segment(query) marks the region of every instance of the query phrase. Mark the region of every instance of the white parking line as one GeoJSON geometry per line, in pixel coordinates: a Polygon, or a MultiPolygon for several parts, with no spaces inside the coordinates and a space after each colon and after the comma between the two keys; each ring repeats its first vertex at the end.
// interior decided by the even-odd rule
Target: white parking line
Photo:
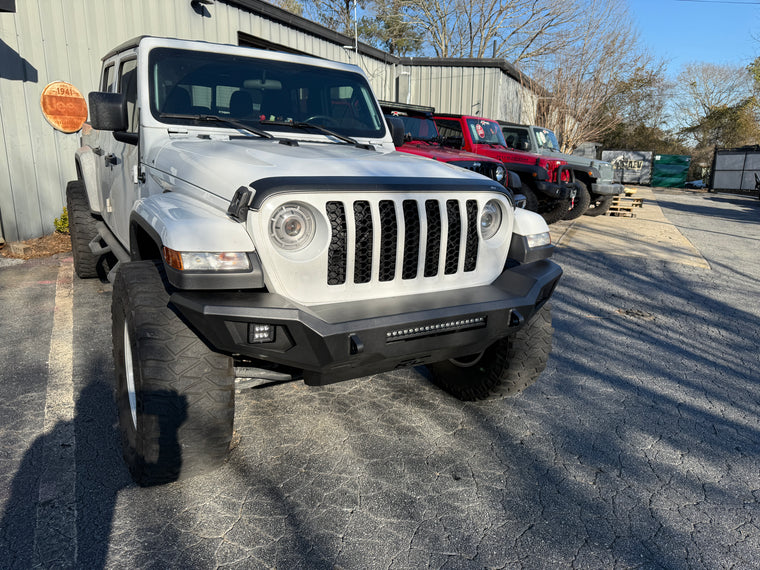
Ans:
{"type": "Polygon", "coordinates": [[[75,567],[77,552],[76,471],[74,415],[75,411],[73,377],[73,264],[71,259],[64,259],[59,267],[56,284],[55,308],[48,362],[48,377],[45,408],[43,462],[40,477],[34,544],[34,567],[75,567]]]}

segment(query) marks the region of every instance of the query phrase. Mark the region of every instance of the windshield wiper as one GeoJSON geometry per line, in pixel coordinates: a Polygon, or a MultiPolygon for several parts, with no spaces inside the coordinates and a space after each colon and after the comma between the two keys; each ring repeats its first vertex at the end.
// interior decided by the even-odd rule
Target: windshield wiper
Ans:
{"type": "Polygon", "coordinates": [[[267,139],[272,139],[275,137],[267,132],[237,120],[214,115],[198,114],[200,115],[186,114],[164,113],[160,113],[158,118],[179,119],[184,119],[195,120],[203,122],[215,122],[229,125],[239,129],[245,130],[251,133],[267,139]]]}
{"type": "Polygon", "coordinates": [[[261,121],[260,124],[263,124],[279,126],[288,126],[304,130],[309,129],[314,129],[326,135],[331,136],[360,148],[374,150],[374,148],[370,145],[360,143],[356,140],[348,136],[336,132],[332,130],[317,124],[303,121],[299,122],[290,120],[291,121],[261,121]]]}

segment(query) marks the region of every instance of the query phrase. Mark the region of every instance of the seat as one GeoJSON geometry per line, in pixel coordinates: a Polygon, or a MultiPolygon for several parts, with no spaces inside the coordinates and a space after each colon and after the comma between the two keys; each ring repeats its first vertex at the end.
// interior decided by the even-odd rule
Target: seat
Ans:
{"type": "Polygon", "coordinates": [[[179,87],[175,87],[166,99],[164,103],[162,111],[163,113],[184,114],[192,114],[192,107],[190,95],[184,88],[179,87]]]}
{"type": "Polygon", "coordinates": [[[233,93],[230,99],[229,112],[230,110],[230,117],[244,119],[252,117],[254,113],[253,106],[253,98],[248,92],[240,90],[233,93]]]}

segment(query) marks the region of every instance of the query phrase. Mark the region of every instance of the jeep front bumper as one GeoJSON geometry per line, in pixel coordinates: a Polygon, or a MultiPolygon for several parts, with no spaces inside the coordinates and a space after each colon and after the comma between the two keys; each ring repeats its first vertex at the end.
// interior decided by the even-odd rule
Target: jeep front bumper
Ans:
{"type": "Polygon", "coordinates": [[[347,302],[307,307],[293,303],[279,295],[265,292],[204,292],[185,291],[172,293],[171,303],[208,343],[220,351],[302,369],[305,383],[312,385],[320,385],[404,367],[431,363],[480,352],[496,340],[517,332],[549,298],[562,274],[561,268],[549,259],[508,268],[491,285],[457,290],[357,302],[347,302]],[[270,342],[257,342],[251,330],[260,330],[261,326],[269,325],[274,334],[270,342]]]}
{"type": "Polygon", "coordinates": [[[536,181],[536,189],[542,194],[550,198],[554,198],[560,200],[567,200],[571,199],[576,195],[577,191],[575,183],[563,183],[559,185],[555,183],[543,181],[536,181]]]}
{"type": "Polygon", "coordinates": [[[591,188],[591,193],[593,194],[606,196],[609,195],[618,195],[624,192],[624,188],[622,184],[615,183],[609,182],[598,182],[596,183],[592,183],[591,188]]]}

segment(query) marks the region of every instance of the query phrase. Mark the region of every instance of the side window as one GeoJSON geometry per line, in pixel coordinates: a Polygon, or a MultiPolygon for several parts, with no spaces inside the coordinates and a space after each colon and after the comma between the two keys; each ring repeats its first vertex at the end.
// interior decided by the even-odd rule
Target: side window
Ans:
{"type": "Polygon", "coordinates": [[[531,144],[529,136],[527,129],[522,130],[518,131],[518,143],[521,143],[523,148],[526,150],[531,150],[531,144]]]}
{"type": "Polygon", "coordinates": [[[104,69],[100,89],[105,92],[111,92],[114,84],[115,68],[115,64],[110,64],[104,69]]]}
{"type": "Polygon", "coordinates": [[[464,147],[464,140],[462,127],[459,121],[453,120],[446,120],[436,119],[435,123],[438,128],[439,136],[442,137],[447,145],[459,148],[464,147]]]}
{"type": "Polygon", "coordinates": [[[527,130],[507,127],[502,127],[502,132],[508,147],[512,148],[516,148],[524,150],[530,150],[530,143],[527,130]]]}
{"type": "Polygon", "coordinates": [[[136,106],[137,90],[137,73],[136,69],[137,65],[136,59],[131,59],[121,63],[119,74],[119,92],[124,93],[126,98],[128,126],[128,132],[135,133],[138,131],[138,115],[136,106]]]}
{"type": "Polygon", "coordinates": [[[436,120],[440,135],[443,137],[462,137],[462,129],[460,124],[458,121],[440,120],[436,120]]]}

